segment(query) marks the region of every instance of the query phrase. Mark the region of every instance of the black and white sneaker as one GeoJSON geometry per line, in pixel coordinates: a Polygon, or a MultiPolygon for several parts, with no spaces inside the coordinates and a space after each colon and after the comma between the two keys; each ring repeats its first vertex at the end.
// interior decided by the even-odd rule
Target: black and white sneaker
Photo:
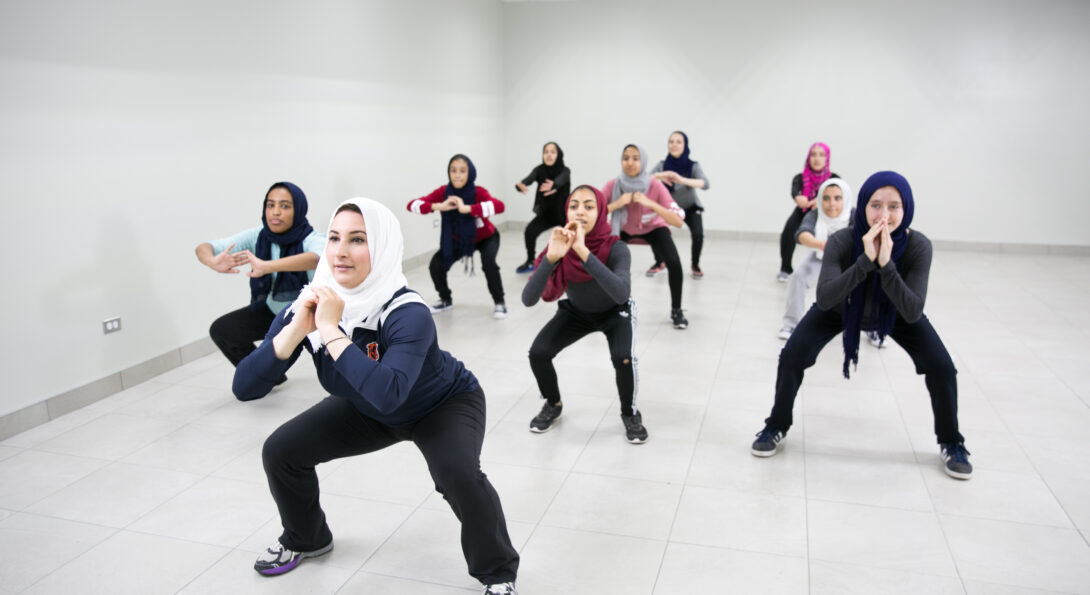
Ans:
{"type": "Polygon", "coordinates": [[[432,314],[434,314],[448,310],[452,308],[453,306],[452,300],[448,299],[440,299],[439,301],[429,307],[432,314]]]}
{"type": "Polygon", "coordinates": [[[648,433],[645,427],[642,423],[642,413],[638,411],[631,416],[621,415],[622,420],[625,427],[627,441],[633,444],[643,444],[648,438],[648,433]]]}
{"type": "Polygon", "coordinates": [[[554,405],[546,402],[539,413],[530,421],[530,431],[536,433],[543,433],[551,429],[556,419],[561,415],[563,407],[561,403],[554,405]]]}
{"type": "Polygon", "coordinates": [[[867,338],[870,344],[875,347],[880,349],[884,347],[884,342],[877,331],[870,331],[865,334],[867,334],[867,338]]]}
{"type": "Polygon", "coordinates": [[[760,457],[769,457],[776,454],[779,444],[785,439],[785,432],[766,427],[756,434],[757,439],[753,443],[751,447],[751,454],[760,457]]]}
{"type": "Polygon", "coordinates": [[[333,541],[322,548],[307,552],[297,552],[286,548],[277,540],[274,544],[268,547],[257,559],[254,566],[255,571],[266,576],[272,576],[285,573],[293,569],[300,564],[303,559],[320,556],[329,552],[333,549],[333,541]]]}
{"type": "Polygon", "coordinates": [[[963,443],[948,443],[944,444],[940,444],[940,450],[941,456],[944,462],[944,469],[947,474],[952,477],[965,480],[970,479],[972,475],[972,466],[968,458],[970,454],[965,447],[963,443]]]}
{"type": "Polygon", "coordinates": [[[679,329],[686,329],[688,325],[688,320],[684,317],[682,309],[672,309],[670,316],[674,328],[679,329]]]}
{"type": "Polygon", "coordinates": [[[517,595],[517,591],[515,587],[515,583],[513,582],[508,582],[496,584],[489,584],[485,586],[484,595],[517,595]]]}
{"type": "Polygon", "coordinates": [[[495,303],[494,308],[492,315],[494,319],[505,319],[508,315],[508,311],[504,303],[495,303]]]}

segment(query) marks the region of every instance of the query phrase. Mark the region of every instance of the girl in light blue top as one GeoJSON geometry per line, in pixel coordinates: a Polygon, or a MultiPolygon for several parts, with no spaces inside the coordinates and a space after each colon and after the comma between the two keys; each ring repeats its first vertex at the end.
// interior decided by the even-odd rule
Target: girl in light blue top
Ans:
{"type": "Polygon", "coordinates": [[[277,182],[267,191],[264,201],[261,226],[245,230],[234,235],[198,245],[196,251],[198,260],[213,270],[226,274],[238,274],[240,266],[249,265],[250,269],[246,274],[250,278],[251,298],[249,305],[221,316],[210,326],[210,337],[234,366],[255,349],[254,342],[262,339],[276,315],[296,299],[300,290],[312,277],[324,245],[323,237],[313,230],[306,217],[308,206],[306,196],[299,187],[289,182],[277,182]]]}

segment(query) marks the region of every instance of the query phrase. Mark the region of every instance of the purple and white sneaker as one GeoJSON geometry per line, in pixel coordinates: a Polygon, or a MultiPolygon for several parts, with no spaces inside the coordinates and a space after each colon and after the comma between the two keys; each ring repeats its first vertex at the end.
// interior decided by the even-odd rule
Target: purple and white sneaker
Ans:
{"type": "Polygon", "coordinates": [[[324,547],[313,551],[305,552],[297,552],[284,547],[278,540],[257,558],[254,567],[255,571],[266,576],[274,576],[288,572],[298,566],[304,558],[320,556],[329,552],[333,549],[332,541],[324,547]]]}

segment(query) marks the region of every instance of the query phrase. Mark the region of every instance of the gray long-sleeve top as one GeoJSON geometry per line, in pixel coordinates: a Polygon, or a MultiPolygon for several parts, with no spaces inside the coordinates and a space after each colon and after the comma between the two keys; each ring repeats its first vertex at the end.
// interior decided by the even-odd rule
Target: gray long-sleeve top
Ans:
{"type": "MultiPolygon", "coordinates": [[[[672,186],[668,185],[667,188],[675,202],[683,209],[688,209],[694,207],[703,208],[695,188],[678,183],[674,183],[672,186]]],[[[694,162],[690,178],[703,180],[705,185],[703,190],[708,190],[710,187],[710,183],[698,161],[694,162]]],[[[660,160],[652,169],[649,173],[652,174],[664,171],[664,160],[660,160]]]]}
{"type": "MultiPolygon", "coordinates": [[[[592,277],[591,281],[580,283],[570,282],[566,289],[567,297],[573,306],[580,311],[592,314],[604,312],[626,302],[631,294],[630,264],[631,260],[630,250],[624,242],[618,241],[613,244],[607,262],[603,264],[592,252],[583,264],[584,268],[592,277]]],[[[524,287],[522,298],[523,304],[528,307],[535,305],[540,299],[550,276],[555,269],[555,265],[543,257],[541,264],[534,272],[524,287]]]]}
{"type": "MultiPolygon", "coordinates": [[[[841,307],[850,293],[873,271],[878,271],[882,289],[889,298],[899,315],[908,323],[914,323],[922,317],[933,253],[931,241],[921,233],[913,229],[908,234],[905,240],[907,245],[899,266],[892,260],[881,268],[863,253],[851,264],[852,230],[848,228],[834,233],[828,238],[817,287],[817,305],[824,310],[841,307]]],[[[873,304],[868,291],[864,313],[864,322],[872,319],[873,304]]]]}

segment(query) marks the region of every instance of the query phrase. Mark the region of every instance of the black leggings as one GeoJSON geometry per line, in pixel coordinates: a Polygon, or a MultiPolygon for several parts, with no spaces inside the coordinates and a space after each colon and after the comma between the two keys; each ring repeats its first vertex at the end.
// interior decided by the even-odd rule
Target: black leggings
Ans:
{"type": "Polygon", "coordinates": [[[579,311],[566,299],[559,301],[557,313],[542,329],[535,338],[529,352],[530,365],[542,395],[551,405],[561,401],[559,386],[553,359],[564,349],[592,332],[601,332],[606,335],[619,393],[622,415],[633,415],[636,410],[635,401],[638,374],[633,346],[636,317],[635,302],[631,300],[627,303],[604,313],[590,314],[579,311]]]}
{"type": "Polygon", "coordinates": [[[248,355],[256,349],[253,342],[263,340],[276,315],[264,304],[254,311],[248,306],[228,313],[215,320],[210,327],[209,331],[210,337],[227,359],[235,366],[248,355]]]}
{"type": "Polygon", "coordinates": [[[622,231],[620,237],[627,243],[634,239],[641,239],[650,245],[654,254],[662,256],[667,267],[672,309],[681,309],[683,274],[680,258],[669,231],[666,227],[659,227],[645,234],[637,236],[630,235],[622,231]]]}
{"type": "MultiPolygon", "coordinates": [[[[948,351],[925,315],[913,324],[898,316],[890,337],[905,349],[914,362],[918,374],[924,374],[934,416],[934,430],[939,443],[964,442],[963,436],[958,432],[956,370],[948,351]]],[[[775,401],[770,417],[765,420],[766,426],[786,432],[792,424],[792,408],[806,369],[813,365],[822,348],[843,331],[842,315],[839,309],[823,310],[814,304],[794,330],[780,354],[775,391],[775,401]]]]}
{"type": "MultiPolygon", "coordinates": [[[[504,303],[504,293],[500,274],[496,259],[500,244],[500,235],[498,231],[491,236],[480,241],[475,244],[475,249],[480,252],[483,270],[486,278],[487,286],[492,298],[495,303],[504,303]]],[[[435,287],[441,300],[452,301],[452,294],[447,281],[447,275],[449,268],[444,266],[442,250],[434,254],[429,264],[429,271],[435,287]]]]}
{"type": "Polygon", "coordinates": [[[527,256],[528,261],[533,261],[536,256],[535,244],[537,238],[541,233],[554,227],[564,225],[564,219],[558,221],[554,218],[544,216],[539,214],[534,217],[528,224],[524,232],[524,236],[527,256]]]}
{"type": "Polygon", "coordinates": [[[781,234],[780,241],[781,271],[789,274],[793,273],[792,260],[795,247],[797,243],[796,236],[797,233],[805,214],[802,209],[796,206],[787,220],[781,234]]]}
{"type": "MultiPolygon", "coordinates": [[[[703,208],[695,205],[686,209],[684,222],[690,228],[691,236],[691,267],[698,268],[704,239],[702,217],[703,208]]],[[[655,266],[663,265],[663,259],[654,247],[652,247],[653,254],[655,259],[655,266]]]]}
{"type": "Polygon", "coordinates": [[[510,541],[499,497],[480,467],[479,459],[485,428],[485,397],[481,388],[454,395],[410,428],[392,428],[364,415],[345,398],[330,396],[282,425],[265,440],[262,456],[270,490],[278,508],[284,531],[279,540],[288,549],[305,552],[323,548],[332,541],[332,535],[319,502],[319,486],[315,466],[331,460],[373,452],[405,440],[413,441],[425,458],[436,489],[447,501],[461,523],[461,543],[470,574],[484,583],[500,583],[515,580],[520,557],[510,541]]]}

